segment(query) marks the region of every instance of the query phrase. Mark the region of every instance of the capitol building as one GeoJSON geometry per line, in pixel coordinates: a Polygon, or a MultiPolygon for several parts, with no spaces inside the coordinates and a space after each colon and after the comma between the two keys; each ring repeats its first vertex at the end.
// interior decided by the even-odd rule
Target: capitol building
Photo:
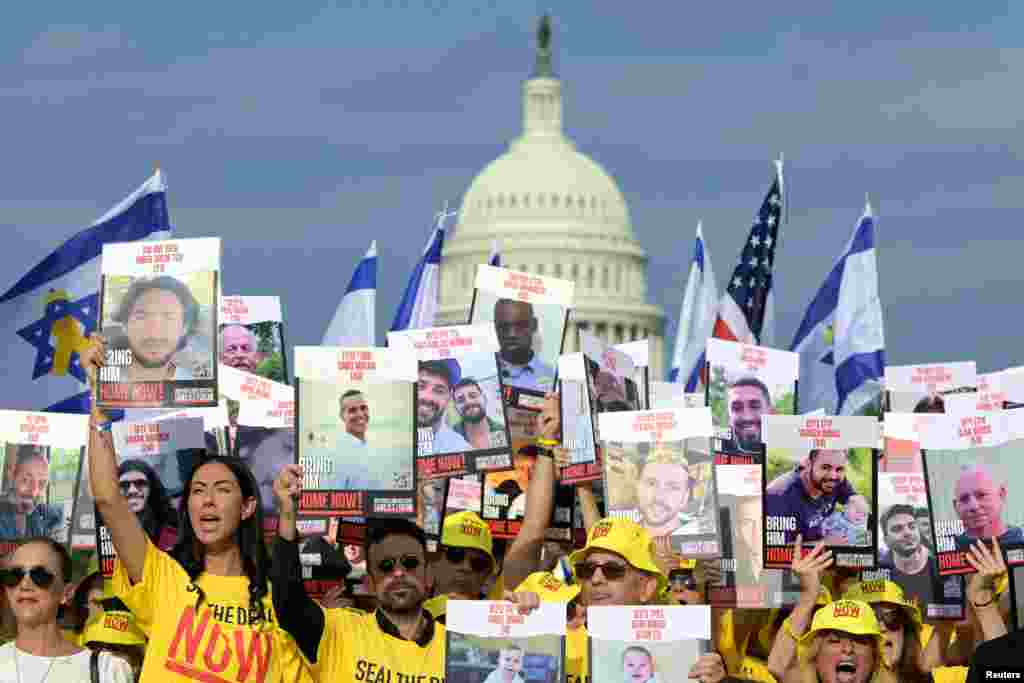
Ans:
{"type": "Polygon", "coordinates": [[[647,303],[647,257],[633,232],[628,206],[615,181],[599,164],[578,150],[563,132],[561,81],[555,77],[551,64],[550,29],[546,17],[540,25],[534,74],[522,84],[523,133],[511,142],[507,151],[482,169],[464,195],[453,236],[445,243],[442,260],[438,324],[464,324],[471,303],[476,267],[486,262],[494,239],[500,244],[502,265],[514,270],[575,281],[576,302],[565,343],[565,353],[579,350],[577,330],[585,330],[613,344],[650,339],[650,378],[661,380],[664,375],[664,314],[658,306],[647,303]]]}

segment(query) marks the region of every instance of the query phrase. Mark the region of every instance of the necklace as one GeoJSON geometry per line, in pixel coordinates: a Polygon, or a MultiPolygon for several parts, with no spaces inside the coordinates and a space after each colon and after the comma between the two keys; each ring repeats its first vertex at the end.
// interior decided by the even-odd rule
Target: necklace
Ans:
{"type": "MultiPolygon", "coordinates": [[[[18,683],[22,683],[22,679],[20,674],[20,670],[18,656],[18,650],[17,646],[12,644],[13,648],[13,654],[17,679],[18,683]]],[[[50,662],[43,676],[38,683],[45,683],[56,661],[57,657],[50,657],[50,662]]]]}

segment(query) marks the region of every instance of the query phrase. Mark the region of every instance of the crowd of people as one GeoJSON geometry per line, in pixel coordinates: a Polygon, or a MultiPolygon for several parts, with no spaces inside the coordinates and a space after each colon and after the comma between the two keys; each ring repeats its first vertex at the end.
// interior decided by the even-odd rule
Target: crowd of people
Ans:
{"type": "MultiPolygon", "coordinates": [[[[506,547],[492,540],[488,525],[471,511],[445,516],[439,548],[429,553],[425,531],[408,519],[368,520],[364,547],[367,595],[314,600],[305,592],[297,526],[297,500],[302,493],[303,467],[286,464],[273,477],[272,500],[240,458],[211,453],[196,460],[184,482],[178,511],[162,511],[177,527],[166,545],[155,541],[139,508],[139,493],[155,484],[147,472],[119,469],[111,437],[109,416],[94,406],[90,419],[88,474],[97,510],[106,524],[117,558],[110,580],[96,572],[75,583],[65,547],[35,534],[31,518],[17,522],[26,537],[0,568],[6,602],[1,625],[8,642],[0,648],[0,681],[225,681],[275,683],[279,681],[379,681],[383,683],[441,683],[445,677],[447,600],[506,599],[528,614],[543,602],[564,602],[568,624],[563,666],[565,683],[589,683],[591,672],[586,621],[589,606],[703,605],[720,575],[715,561],[690,561],[672,552],[668,536],[654,537],[641,525],[622,517],[601,518],[594,490],[584,483],[576,492],[588,534],[583,548],[545,539],[554,503],[557,466],[568,457],[558,445],[561,419],[556,395],[549,393],[538,421],[538,442],[519,534],[506,547]],[[272,506],[280,518],[275,538],[268,542],[262,516],[272,506]]],[[[898,584],[888,580],[862,581],[856,571],[837,568],[822,540],[807,548],[804,535],[796,535],[791,570],[799,583],[799,600],[783,610],[712,608],[711,646],[688,671],[661,671],[649,649],[631,646],[621,657],[625,683],[687,679],[708,683],[739,679],[784,683],[852,683],[984,680],[1010,656],[1016,634],[1007,635],[1009,596],[1007,570],[998,538],[975,539],[966,552],[973,571],[965,581],[966,619],[930,623],[898,584]]],[[[908,574],[920,550],[913,508],[892,512],[885,521],[892,566],[908,574]]],[[[525,683],[522,650],[504,647],[488,679],[525,683]]],[[[104,360],[104,342],[94,338],[81,357],[92,378],[104,360]]],[[[359,423],[358,396],[341,401],[359,423]]],[[[783,490],[809,480],[798,471],[783,490]]]]}

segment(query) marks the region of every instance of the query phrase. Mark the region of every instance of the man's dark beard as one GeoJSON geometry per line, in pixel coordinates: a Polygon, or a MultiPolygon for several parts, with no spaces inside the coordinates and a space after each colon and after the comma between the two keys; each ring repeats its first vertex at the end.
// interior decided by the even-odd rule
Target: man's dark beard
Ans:
{"type": "Polygon", "coordinates": [[[162,360],[154,362],[145,360],[142,354],[129,343],[129,347],[132,353],[133,364],[137,364],[146,369],[155,369],[167,366],[176,351],[173,351],[165,356],[162,360]]]}
{"type": "Polygon", "coordinates": [[[502,358],[509,363],[516,365],[527,365],[534,355],[533,349],[525,346],[522,350],[508,349],[502,349],[501,354],[502,358]]]}
{"type": "Polygon", "coordinates": [[[419,409],[415,415],[417,416],[417,426],[420,428],[434,428],[435,425],[439,420],[442,414],[440,407],[435,404],[423,402],[423,405],[431,408],[432,413],[429,419],[424,423],[420,421],[419,409]]]}
{"type": "Polygon", "coordinates": [[[893,552],[899,555],[904,558],[913,556],[917,551],[920,547],[920,543],[910,547],[910,550],[901,549],[904,544],[895,544],[891,545],[893,552]]]}
{"type": "Polygon", "coordinates": [[[468,411],[463,417],[464,420],[470,423],[477,424],[481,422],[485,419],[486,415],[486,410],[485,412],[481,406],[477,414],[472,414],[468,411]]]}
{"type": "Polygon", "coordinates": [[[759,451],[761,446],[761,441],[756,438],[752,439],[741,436],[739,426],[746,426],[744,425],[737,425],[737,427],[733,428],[734,436],[734,441],[740,449],[746,452],[755,453],[759,451]]]}

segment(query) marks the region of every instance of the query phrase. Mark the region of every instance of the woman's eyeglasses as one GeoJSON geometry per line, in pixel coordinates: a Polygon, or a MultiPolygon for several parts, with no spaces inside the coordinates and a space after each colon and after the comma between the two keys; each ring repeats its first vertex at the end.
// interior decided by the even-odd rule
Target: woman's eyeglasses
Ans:
{"type": "Polygon", "coordinates": [[[0,584],[7,588],[13,588],[21,584],[27,574],[33,583],[41,589],[45,590],[50,588],[56,579],[56,575],[42,566],[35,566],[30,568],[16,567],[10,567],[0,570],[0,584]]]}
{"type": "Polygon", "coordinates": [[[445,556],[448,562],[454,565],[461,565],[469,554],[469,567],[476,573],[480,574],[491,571],[492,567],[490,558],[468,553],[466,548],[454,547],[445,547],[445,556]]]}
{"type": "Polygon", "coordinates": [[[119,484],[122,494],[127,494],[133,487],[141,491],[145,491],[149,489],[149,482],[144,479],[140,480],[129,480],[121,481],[119,484]]]}
{"type": "Polygon", "coordinates": [[[582,580],[591,580],[599,568],[607,581],[617,581],[622,579],[626,575],[627,569],[627,565],[615,562],[597,563],[587,561],[583,561],[574,566],[575,573],[582,580]]]}
{"type": "Polygon", "coordinates": [[[385,575],[393,573],[399,565],[406,571],[415,571],[421,564],[423,560],[413,555],[404,555],[399,558],[386,558],[379,560],[376,564],[378,572],[385,575]]]}
{"type": "Polygon", "coordinates": [[[697,583],[696,578],[691,575],[685,575],[679,576],[670,577],[671,590],[688,590],[693,591],[697,590],[697,583]]]}

